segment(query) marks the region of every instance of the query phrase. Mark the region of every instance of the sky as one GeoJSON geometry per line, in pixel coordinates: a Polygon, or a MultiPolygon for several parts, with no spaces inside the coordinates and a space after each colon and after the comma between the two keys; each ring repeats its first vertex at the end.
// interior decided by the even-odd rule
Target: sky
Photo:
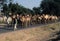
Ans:
{"type": "Polygon", "coordinates": [[[42,0],[15,0],[12,2],[17,3],[18,3],[27,8],[33,9],[31,8],[35,7],[38,7],[40,5],[41,1],[42,0]]]}

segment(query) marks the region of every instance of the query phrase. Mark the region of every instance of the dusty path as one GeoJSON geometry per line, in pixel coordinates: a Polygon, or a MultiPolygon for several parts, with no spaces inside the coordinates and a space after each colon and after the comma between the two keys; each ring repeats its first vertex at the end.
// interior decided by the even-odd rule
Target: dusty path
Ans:
{"type": "Polygon", "coordinates": [[[25,29],[15,31],[4,33],[0,34],[0,41],[46,41],[50,38],[52,37],[53,33],[59,31],[60,30],[59,26],[60,28],[60,23],[54,23],[56,24],[52,24],[41,26],[40,27],[38,26],[39,27],[25,29]],[[53,28],[53,29],[52,30],[52,28],[53,28]]]}
{"type": "Polygon", "coordinates": [[[33,29],[28,29],[16,31],[7,33],[1,34],[0,35],[0,41],[34,41],[41,40],[45,38],[45,37],[48,38],[48,37],[51,32],[45,31],[42,30],[44,29],[36,28],[31,28],[33,29]],[[37,39],[38,40],[36,40],[36,39],[37,39]]]}

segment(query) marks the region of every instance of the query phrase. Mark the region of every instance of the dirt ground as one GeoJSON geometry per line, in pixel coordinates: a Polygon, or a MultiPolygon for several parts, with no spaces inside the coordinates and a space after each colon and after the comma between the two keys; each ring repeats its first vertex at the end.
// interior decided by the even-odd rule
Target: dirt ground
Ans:
{"type": "Polygon", "coordinates": [[[10,32],[6,33],[4,33],[0,34],[0,41],[47,41],[52,35],[54,33],[60,30],[59,27],[60,27],[60,23],[54,23],[56,24],[51,24],[44,26],[37,27],[33,28],[26,29],[15,31],[10,32]]]}

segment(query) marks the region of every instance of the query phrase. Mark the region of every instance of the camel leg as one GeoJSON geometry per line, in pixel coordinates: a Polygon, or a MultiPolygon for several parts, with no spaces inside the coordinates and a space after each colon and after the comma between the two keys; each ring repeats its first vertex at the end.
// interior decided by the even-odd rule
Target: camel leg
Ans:
{"type": "Polygon", "coordinates": [[[28,21],[28,28],[30,25],[30,21],[28,21]]]}
{"type": "Polygon", "coordinates": [[[22,22],[22,28],[24,28],[24,22],[22,22]]]}
{"type": "Polygon", "coordinates": [[[28,27],[28,22],[26,22],[25,27],[28,27]]]}
{"type": "Polygon", "coordinates": [[[47,24],[47,21],[45,19],[45,24],[47,24]]]}
{"type": "Polygon", "coordinates": [[[29,27],[31,25],[31,21],[29,21],[29,27]]]}

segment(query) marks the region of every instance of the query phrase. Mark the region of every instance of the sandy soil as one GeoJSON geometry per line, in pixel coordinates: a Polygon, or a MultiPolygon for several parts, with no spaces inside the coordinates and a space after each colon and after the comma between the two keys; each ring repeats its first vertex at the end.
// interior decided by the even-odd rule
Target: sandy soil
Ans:
{"type": "Polygon", "coordinates": [[[4,33],[0,34],[0,41],[46,41],[51,37],[52,33],[58,31],[60,29],[57,27],[60,27],[60,23],[55,23],[57,24],[52,24],[45,26],[38,27],[34,28],[25,29],[16,31],[8,32],[9,33],[4,33]],[[50,29],[52,28],[56,29],[54,30],[50,29]]]}

